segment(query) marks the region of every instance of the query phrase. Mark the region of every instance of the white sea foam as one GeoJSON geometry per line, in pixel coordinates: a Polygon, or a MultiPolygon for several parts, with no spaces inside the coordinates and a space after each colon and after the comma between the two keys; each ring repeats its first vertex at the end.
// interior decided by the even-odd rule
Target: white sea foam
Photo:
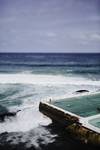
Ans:
{"type": "Polygon", "coordinates": [[[44,126],[46,126],[53,122],[50,119],[39,112],[38,107],[38,103],[37,103],[33,105],[31,104],[26,104],[19,106],[21,107],[16,107],[11,109],[12,111],[15,110],[22,110],[18,112],[16,117],[5,118],[7,119],[4,122],[0,123],[0,133],[8,132],[9,133],[7,137],[6,136],[6,141],[10,142],[8,143],[11,144],[18,144],[19,142],[24,143],[27,148],[29,148],[34,145],[34,147],[38,148],[38,149],[40,148],[40,144],[46,144],[54,142],[55,140],[56,135],[55,134],[51,134],[44,126]],[[40,143],[39,141],[40,139],[40,143]]]}
{"type": "Polygon", "coordinates": [[[100,86],[100,81],[94,81],[90,80],[80,77],[69,77],[58,75],[46,75],[26,74],[0,74],[0,83],[3,84],[1,87],[3,86],[3,90],[1,93],[8,89],[9,89],[10,92],[10,87],[16,90],[19,89],[16,94],[8,95],[10,96],[6,99],[5,100],[9,99],[12,102],[14,102],[14,100],[20,100],[21,98],[22,105],[21,103],[20,107],[16,105],[15,106],[10,108],[11,111],[13,111],[13,107],[16,110],[20,109],[21,111],[17,113],[16,117],[9,118],[5,120],[5,122],[0,123],[0,133],[7,132],[26,132],[32,130],[32,129],[37,127],[40,125],[47,125],[51,123],[51,120],[40,113],[38,109],[38,103],[37,105],[36,102],[37,100],[37,104],[41,99],[42,98],[43,100],[47,100],[51,97],[53,99],[58,99],[68,97],[68,95],[73,95],[73,93],[76,90],[85,88],[91,91],[95,90],[95,86],[100,86]],[[13,87],[12,85],[17,83],[22,85],[17,85],[13,87]],[[29,97],[28,95],[30,95],[30,99],[29,97]],[[7,87],[6,85],[10,85],[8,86],[7,87]],[[22,87],[20,86],[23,85],[22,87]]]}
{"type": "Polygon", "coordinates": [[[79,77],[69,77],[58,75],[44,75],[28,74],[0,74],[0,83],[5,84],[16,84],[20,83],[25,84],[32,84],[41,85],[39,84],[46,85],[59,85],[63,84],[74,85],[91,85],[100,86],[100,81],[93,81],[85,78],[79,77]]]}
{"type": "Polygon", "coordinates": [[[48,145],[46,144],[51,143],[55,141],[55,138],[57,135],[49,133],[51,132],[49,131],[44,127],[37,127],[39,128],[35,128],[35,130],[30,130],[32,131],[21,133],[23,132],[19,133],[12,134],[7,137],[6,136],[6,141],[10,143],[8,144],[18,144],[19,142],[24,143],[24,145],[28,148],[29,148],[34,145],[35,148],[41,149],[40,146],[41,144],[48,145]]]}
{"type": "Polygon", "coordinates": [[[0,133],[7,132],[26,132],[31,130],[41,125],[47,125],[51,123],[51,120],[45,116],[41,114],[38,110],[38,108],[35,104],[35,106],[31,105],[33,106],[25,106],[21,107],[23,106],[19,107],[20,110],[22,110],[18,112],[16,116],[17,117],[14,117],[6,118],[5,122],[0,123],[0,133]]]}

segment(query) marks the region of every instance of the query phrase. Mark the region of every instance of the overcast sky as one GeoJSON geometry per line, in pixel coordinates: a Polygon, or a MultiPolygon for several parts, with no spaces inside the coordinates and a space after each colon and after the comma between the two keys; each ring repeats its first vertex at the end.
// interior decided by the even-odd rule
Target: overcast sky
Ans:
{"type": "Polygon", "coordinates": [[[100,52],[100,0],[0,0],[0,52],[55,52],[100,52]]]}

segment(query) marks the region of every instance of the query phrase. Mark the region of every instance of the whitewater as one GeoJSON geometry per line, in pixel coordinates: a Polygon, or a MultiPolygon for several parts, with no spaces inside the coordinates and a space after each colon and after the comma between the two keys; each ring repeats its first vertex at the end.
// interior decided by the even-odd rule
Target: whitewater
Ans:
{"type": "MultiPolygon", "coordinates": [[[[35,87],[39,86],[40,84],[42,91],[42,88],[46,89],[51,89],[51,88],[55,89],[53,93],[51,95],[49,90],[48,91],[49,93],[44,93],[44,98],[41,94],[41,99],[38,94],[37,97],[37,101],[34,101],[34,95],[33,98],[33,102],[31,96],[31,100],[24,100],[24,97],[22,101],[23,101],[21,105],[11,106],[9,108],[10,111],[18,110],[22,110],[17,113],[16,117],[12,118],[6,118],[5,121],[6,122],[0,123],[0,133],[7,132],[25,132],[37,127],[40,125],[47,125],[51,123],[51,120],[45,116],[44,116],[39,112],[38,107],[40,101],[43,100],[49,100],[50,96],[53,98],[51,99],[58,99],[62,98],[67,97],[70,95],[72,96],[74,91],[72,90],[69,94],[67,89],[70,84],[73,88],[77,85],[80,89],[80,85],[82,90],[83,87],[86,89],[89,88],[87,89],[91,92],[95,91],[95,87],[96,87],[96,90],[100,88],[100,81],[93,81],[80,77],[68,77],[57,75],[58,76],[52,75],[42,75],[24,74],[0,74],[0,84],[4,84],[6,87],[7,83],[9,86],[19,84],[27,84],[33,86],[31,85],[32,83],[35,87]],[[56,89],[58,87],[59,89],[60,95],[56,89]],[[63,91],[62,88],[66,89],[66,91],[62,92],[63,91]],[[90,86],[93,86],[94,88],[90,88],[90,86]]],[[[12,101],[15,97],[16,99],[15,94],[13,95],[11,95],[10,100],[12,97],[12,101]]],[[[27,90],[26,89],[26,95],[29,94],[29,90],[27,94],[27,90]]],[[[38,92],[40,92],[39,90],[40,87],[37,88],[38,92]]],[[[23,92],[23,91],[21,92],[24,94],[23,92]]],[[[47,90],[45,91],[46,92],[47,92],[47,90]]]]}
{"type": "Polygon", "coordinates": [[[86,55],[84,56],[71,54],[67,55],[51,54],[1,54],[0,57],[0,112],[2,112],[2,107],[9,112],[17,112],[14,117],[5,117],[4,121],[0,123],[0,144],[9,142],[10,145],[15,144],[24,143],[27,148],[33,146],[39,149],[41,144],[46,144],[53,143],[58,135],[50,132],[47,128],[51,123],[52,125],[52,120],[39,112],[39,105],[40,101],[47,101],[50,99],[54,100],[58,99],[60,100],[64,98],[78,95],[74,91],[81,90],[88,90],[90,94],[96,92],[100,92],[100,72],[99,63],[99,59],[98,55],[92,56],[86,55]],[[89,64],[88,68],[84,62],[89,64]],[[30,65],[24,65],[26,64],[32,64],[30,65]],[[39,66],[35,66],[36,63],[39,66]],[[45,64],[42,67],[41,64],[45,64]],[[73,66],[72,64],[73,61],[73,66]]]}
{"type": "Polygon", "coordinates": [[[68,84],[73,85],[93,85],[100,86],[100,81],[95,81],[87,79],[80,77],[68,77],[60,75],[40,75],[36,74],[38,75],[34,74],[36,75],[30,74],[25,74],[27,75],[23,74],[1,74],[0,77],[0,83],[3,84],[16,84],[20,83],[25,84],[36,84],[40,85],[38,84],[46,85],[50,84],[51,85],[68,84]]]}

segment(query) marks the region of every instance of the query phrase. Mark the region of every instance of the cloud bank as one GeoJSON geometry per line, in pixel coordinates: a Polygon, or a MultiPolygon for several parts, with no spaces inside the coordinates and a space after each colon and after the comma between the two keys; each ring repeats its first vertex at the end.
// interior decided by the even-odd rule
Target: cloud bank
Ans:
{"type": "Polygon", "coordinates": [[[0,52],[9,52],[7,51],[14,52],[57,52],[99,52],[100,50],[100,27],[99,29],[100,23],[100,1],[98,0],[42,0],[9,0],[11,1],[5,0],[0,0],[0,52]]]}

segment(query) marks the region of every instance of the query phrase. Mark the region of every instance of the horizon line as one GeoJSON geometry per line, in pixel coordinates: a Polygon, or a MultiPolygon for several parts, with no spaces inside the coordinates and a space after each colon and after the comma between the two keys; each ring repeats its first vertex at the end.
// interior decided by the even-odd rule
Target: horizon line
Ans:
{"type": "Polygon", "coordinates": [[[26,53],[27,54],[28,53],[39,54],[37,53],[41,54],[45,54],[43,53],[51,54],[49,53],[54,54],[52,53],[57,54],[65,54],[63,53],[70,54],[76,54],[80,53],[83,54],[87,53],[87,54],[100,53],[100,52],[30,52],[32,51],[26,52],[13,52],[10,51],[6,52],[0,52],[1,53],[26,53]]]}

